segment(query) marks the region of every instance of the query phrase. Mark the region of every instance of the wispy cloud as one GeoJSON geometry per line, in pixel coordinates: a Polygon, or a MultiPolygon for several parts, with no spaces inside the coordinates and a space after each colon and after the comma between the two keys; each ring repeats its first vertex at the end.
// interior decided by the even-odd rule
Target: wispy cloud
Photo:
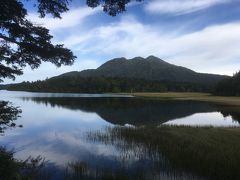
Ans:
{"type": "Polygon", "coordinates": [[[95,14],[101,10],[98,8],[93,9],[88,7],[80,7],[75,9],[74,9],[62,14],[62,18],[61,19],[57,18],[47,17],[43,18],[39,18],[39,15],[35,13],[30,13],[28,17],[31,21],[35,23],[43,26],[51,30],[55,30],[59,29],[68,28],[74,27],[81,24],[90,16],[95,14]]]}
{"type": "MultiPolygon", "coordinates": [[[[44,63],[37,69],[33,70],[29,67],[26,67],[24,70],[24,74],[21,76],[17,76],[16,78],[16,82],[29,81],[43,80],[49,77],[49,78],[55,76],[68,72],[73,71],[79,71],[87,69],[94,69],[100,66],[102,64],[96,59],[97,60],[89,59],[80,59],[80,58],[71,66],[63,66],[59,67],[59,68],[54,65],[50,63],[44,63]]],[[[6,83],[11,82],[11,80],[7,80],[6,78],[6,83]]]]}
{"type": "Polygon", "coordinates": [[[197,11],[208,8],[212,6],[222,4],[231,2],[233,0],[153,0],[146,4],[145,9],[148,12],[158,14],[175,14],[173,15],[185,14],[197,11]]]}
{"type": "Polygon", "coordinates": [[[147,56],[152,54],[160,57],[173,63],[188,67],[198,71],[219,73],[226,74],[231,74],[235,71],[240,68],[240,61],[236,62],[240,56],[239,46],[240,38],[240,23],[230,23],[221,25],[211,26],[199,31],[183,35],[177,33],[177,29],[175,29],[174,33],[164,31],[162,32],[152,26],[148,26],[141,23],[132,17],[126,16],[119,22],[99,27],[79,36],[86,38],[79,38],[78,40],[79,35],[73,35],[69,38],[65,38],[65,43],[75,51],[88,54],[94,54],[100,57],[105,56],[112,57],[125,56],[130,58],[136,56],[147,56]],[[229,67],[225,69],[224,67],[229,67]]]}
{"type": "MultiPolygon", "coordinates": [[[[137,7],[129,8],[126,13],[117,17],[112,17],[99,16],[98,12],[102,11],[101,7],[96,9],[92,9],[85,6],[76,7],[68,12],[63,14],[62,19],[54,19],[51,17],[40,19],[37,14],[29,13],[29,19],[50,29],[54,37],[53,42],[62,43],[73,51],[78,57],[74,65],[57,68],[53,65],[49,63],[44,63],[39,69],[32,71],[28,68],[24,69],[24,75],[16,78],[16,82],[27,80],[35,80],[58,75],[70,71],[95,68],[104,62],[112,58],[124,56],[130,58],[137,56],[144,56],[155,55],[169,62],[187,67],[200,72],[204,72],[226,74],[230,75],[240,69],[240,53],[239,49],[240,45],[240,23],[239,18],[235,18],[240,9],[235,4],[236,0],[149,0],[142,4],[137,7]],[[222,11],[220,17],[218,11],[211,11],[211,18],[200,10],[230,2],[230,6],[218,6],[222,11]],[[197,18],[191,18],[191,16],[177,16],[175,15],[190,13],[198,10],[197,18]],[[169,13],[174,16],[166,16],[162,14],[151,14],[153,13],[169,13]],[[147,11],[141,11],[141,6],[147,11]]],[[[7,80],[4,82],[12,82],[7,80]]]]}

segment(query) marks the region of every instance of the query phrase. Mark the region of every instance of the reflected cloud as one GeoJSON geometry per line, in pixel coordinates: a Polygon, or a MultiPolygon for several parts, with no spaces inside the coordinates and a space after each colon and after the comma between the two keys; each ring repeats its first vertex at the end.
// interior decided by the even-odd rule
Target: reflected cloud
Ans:
{"type": "MultiPolygon", "coordinates": [[[[180,101],[152,100],[139,98],[119,97],[109,97],[95,98],[97,97],[88,98],[80,97],[76,98],[60,97],[62,98],[50,97],[32,97],[23,99],[27,101],[32,101],[38,104],[43,104],[51,107],[62,108],[94,114],[104,120],[111,124],[118,125],[132,125],[136,126],[145,125],[157,125],[168,122],[168,121],[185,119],[190,122],[189,125],[194,124],[194,121],[188,117],[200,112],[199,123],[203,125],[205,123],[203,119],[207,119],[208,121],[207,125],[213,125],[219,120],[219,124],[222,125],[221,121],[223,121],[225,116],[231,115],[233,121],[232,125],[237,125],[238,120],[240,120],[240,111],[233,107],[227,107],[220,105],[213,104],[204,102],[188,101],[180,101]],[[219,114],[212,118],[211,113],[216,113],[219,114]]],[[[231,125],[230,120],[228,125],[231,125]]]]}
{"type": "Polygon", "coordinates": [[[224,119],[222,114],[217,112],[212,112],[214,113],[203,113],[205,114],[199,113],[187,117],[185,118],[181,118],[176,120],[172,120],[162,124],[167,125],[175,125],[192,126],[205,126],[224,127],[238,127],[240,126],[238,121],[234,121],[231,117],[224,117],[224,119]]]}
{"type": "MultiPolygon", "coordinates": [[[[188,101],[164,101],[127,97],[112,97],[97,95],[57,94],[46,93],[41,94],[35,93],[23,93],[23,97],[20,97],[18,93],[12,92],[6,92],[12,94],[10,100],[15,104],[21,106],[22,112],[21,116],[17,120],[18,124],[23,124],[23,128],[18,128],[13,131],[6,130],[4,138],[0,137],[0,144],[16,151],[15,157],[24,160],[30,155],[34,157],[40,155],[48,161],[50,169],[54,169],[62,173],[71,161],[73,167],[85,164],[87,169],[92,172],[91,176],[98,171],[105,173],[111,171],[112,175],[116,175],[120,172],[129,172],[130,177],[135,177],[136,173],[140,173],[139,177],[143,175],[151,179],[155,177],[164,178],[162,177],[170,178],[179,177],[183,179],[200,178],[185,171],[177,170],[169,164],[169,159],[159,152],[152,148],[155,142],[155,134],[167,133],[164,129],[161,131],[157,128],[162,124],[171,124],[202,125],[233,126],[234,125],[239,126],[238,122],[239,118],[239,107],[224,106],[202,102],[188,101]],[[110,131],[108,130],[117,128],[127,129],[126,134],[121,133],[125,131],[110,131]],[[101,133],[105,136],[99,136],[98,139],[91,138],[91,133],[95,134],[101,133]],[[142,128],[146,128],[139,135],[135,136],[130,133],[139,132],[142,128]],[[147,137],[145,133],[149,133],[147,137]]],[[[170,136],[165,134],[163,142],[167,141],[170,136]]],[[[182,127],[177,127],[173,132],[177,132],[182,127]]],[[[177,149],[183,145],[176,146],[177,149]]],[[[173,144],[179,143],[178,140],[173,144]]],[[[195,131],[199,131],[197,127],[195,131]]]]}

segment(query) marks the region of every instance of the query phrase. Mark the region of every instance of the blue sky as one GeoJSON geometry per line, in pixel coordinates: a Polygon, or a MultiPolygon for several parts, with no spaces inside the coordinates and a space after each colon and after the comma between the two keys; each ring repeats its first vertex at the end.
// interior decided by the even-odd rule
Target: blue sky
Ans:
{"type": "MultiPolygon", "coordinates": [[[[15,82],[28,81],[32,81],[54,76],[71,71],[79,71],[85,69],[96,68],[103,63],[113,58],[120,57],[132,58],[136,56],[146,57],[150,55],[154,55],[166,61],[177,65],[184,66],[196,71],[201,72],[223,74],[231,75],[240,69],[240,0],[146,0],[141,3],[132,3],[128,5],[126,12],[115,17],[111,17],[102,12],[101,7],[93,9],[86,6],[83,1],[73,0],[67,13],[62,14],[62,19],[54,19],[49,16],[43,19],[38,18],[38,14],[34,10],[30,4],[26,4],[29,11],[28,18],[32,21],[42,25],[50,29],[50,33],[54,36],[53,43],[62,43],[73,51],[77,58],[74,65],[57,68],[53,65],[49,63],[43,63],[40,68],[33,71],[27,66],[24,70],[24,75],[17,77],[15,82]]],[[[10,83],[14,81],[5,79],[4,83],[10,83]]]]}

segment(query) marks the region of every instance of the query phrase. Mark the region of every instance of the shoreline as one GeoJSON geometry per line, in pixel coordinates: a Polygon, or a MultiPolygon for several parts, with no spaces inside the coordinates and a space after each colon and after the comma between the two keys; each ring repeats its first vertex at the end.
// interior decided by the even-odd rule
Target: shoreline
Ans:
{"type": "Polygon", "coordinates": [[[114,93],[110,92],[94,93],[90,93],[82,92],[84,93],[70,92],[52,92],[32,91],[18,91],[4,90],[2,89],[1,91],[17,92],[30,93],[40,93],[45,94],[43,93],[70,94],[83,94],[88,95],[95,94],[108,95],[125,96],[141,98],[147,98],[157,100],[180,100],[184,101],[184,100],[208,102],[222,105],[233,106],[240,106],[240,96],[216,96],[209,93],[188,92],[146,92],[126,93],[114,93]]]}
{"type": "Polygon", "coordinates": [[[212,95],[209,93],[197,93],[173,92],[168,92],[166,93],[129,93],[129,95],[131,95],[135,97],[146,98],[152,98],[162,100],[188,100],[199,101],[215,103],[224,105],[233,106],[240,106],[240,97],[238,96],[216,96],[212,95]]]}

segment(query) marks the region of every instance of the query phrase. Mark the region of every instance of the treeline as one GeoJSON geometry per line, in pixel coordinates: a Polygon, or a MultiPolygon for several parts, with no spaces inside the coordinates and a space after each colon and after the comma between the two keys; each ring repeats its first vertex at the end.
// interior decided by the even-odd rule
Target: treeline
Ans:
{"type": "Polygon", "coordinates": [[[233,76],[233,77],[225,79],[218,83],[215,88],[214,93],[216,95],[233,96],[240,96],[240,71],[234,75],[233,76]]]}
{"type": "Polygon", "coordinates": [[[163,82],[157,81],[151,81],[139,79],[117,78],[95,77],[75,77],[63,76],[44,80],[45,81],[25,82],[16,84],[12,84],[1,88],[3,89],[20,91],[43,92],[61,92],[84,93],[102,93],[111,92],[115,93],[122,92],[165,92],[169,91],[184,92],[210,92],[213,88],[213,86],[204,84],[188,83],[177,82],[161,81],[163,82]]]}

